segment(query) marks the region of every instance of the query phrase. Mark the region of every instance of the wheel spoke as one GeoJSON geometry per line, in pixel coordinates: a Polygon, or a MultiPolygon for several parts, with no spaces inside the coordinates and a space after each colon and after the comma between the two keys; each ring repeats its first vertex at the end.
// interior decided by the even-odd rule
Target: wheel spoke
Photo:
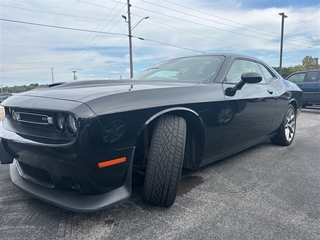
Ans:
{"type": "Polygon", "coordinates": [[[286,139],[289,141],[293,138],[295,129],[295,115],[293,110],[291,108],[287,113],[286,119],[285,130],[286,139]]]}

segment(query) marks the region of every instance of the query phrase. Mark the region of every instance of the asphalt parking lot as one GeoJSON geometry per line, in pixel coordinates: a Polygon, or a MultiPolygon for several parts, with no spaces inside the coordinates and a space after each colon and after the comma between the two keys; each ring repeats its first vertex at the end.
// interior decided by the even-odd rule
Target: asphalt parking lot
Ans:
{"type": "Polygon", "coordinates": [[[142,187],[138,184],[134,187],[131,199],[127,202],[106,210],[94,213],[76,213],[64,210],[41,201],[26,194],[11,184],[8,165],[0,165],[0,239],[158,239],[300,239],[320,239],[320,107],[303,109],[298,119],[297,133],[293,144],[288,147],[281,147],[273,145],[268,141],[235,155],[193,172],[184,172],[181,182],[178,196],[174,205],[168,209],[149,206],[144,204],[141,199],[142,187]]]}

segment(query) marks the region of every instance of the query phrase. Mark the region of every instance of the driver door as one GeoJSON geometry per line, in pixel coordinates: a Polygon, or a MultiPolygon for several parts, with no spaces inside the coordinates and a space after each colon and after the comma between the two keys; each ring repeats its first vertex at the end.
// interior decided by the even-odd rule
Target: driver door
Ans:
{"type": "Polygon", "coordinates": [[[220,154],[234,150],[234,152],[261,139],[268,134],[271,128],[275,110],[277,95],[268,82],[275,77],[272,72],[268,70],[268,68],[261,64],[250,60],[242,59],[238,59],[233,62],[226,76],[223,86],[223,90],[234,87],[241,79],[241,75],[245,72],[257,72],[261,74],[263,78],[261,82],[256,84],[245,84],[241,90],[238,90],[234,96],[225,96],[225,105],[233,109],[234,115],[231,121],[222,125],[222,134],[220,154]]]}

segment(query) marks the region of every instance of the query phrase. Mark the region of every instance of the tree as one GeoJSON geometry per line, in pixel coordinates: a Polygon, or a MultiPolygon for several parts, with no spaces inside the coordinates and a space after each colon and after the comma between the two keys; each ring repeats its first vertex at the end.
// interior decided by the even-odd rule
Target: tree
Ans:
{"type": "MultiPolygon", "coordinates": [[[[283,67],[282,70],[282,77],[285,78],[289,76],[291,74],[298,71],[302,71],[312,69],[320,69],[318,62],[318,58],[314,58],[311,56],[306,56],[302,61],[302,65],[299,65],[287,67],[283,67]]],[[[273,67],[274,68],[279,74],[279,67],[273,67]]]]}
{"type": "Polygon", "coordinates": [[[37,84],[31,84],[28,86],[25,85],[21,86],[8,87],[4,87],[2,88],[3,92],[12,93],[18,93],[23,92],[34,89],[35,88],[39,86],[39,84],[35,83],[37,84]]]}
{"type": "Polygon", "coordinates": [[[318,67],[318,58],[314,58],[311,56],[306,56],[302,61],[302,66],[306,68],[307,70],[312,69],[317,69],[318,67]]]}

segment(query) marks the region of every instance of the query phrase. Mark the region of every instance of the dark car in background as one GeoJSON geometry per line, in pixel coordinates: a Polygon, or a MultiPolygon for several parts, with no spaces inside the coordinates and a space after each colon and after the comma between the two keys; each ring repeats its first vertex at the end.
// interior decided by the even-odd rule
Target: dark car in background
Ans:
{"type": "Polygon", "coordinates": [[[51,85],[15,95],[4,101],[5,117],[0,124],[0,160],[2,164],[10,164],[10,176],[14,185],[43,200],[67,209],[81,212],[98,210],[118,204],[128,199],[131,194],[133,174],[144,177],[143,198],[145,202],[153,205],[169,207],[174,203],[179,185],[182,168],[194,170],[270,139],[274,144],[287,146],[292,143],[296,130],[296,120],[302,106],[302,92],[295,84],[285,80],[267,64],[255,58],[236,54],[208,54],[179,58],[166,61],[147,69],[130,80],[77,81],[51,85]]]}
{"type": "Polygon", "coordinates": [[[303,92],[303,105],[304,107],[313,105],[314,104],[320,104],[320,69],[316,70],[311,70],[295,72],[286,78],[287,80],[292,82],[296,84],[303,92]]]}
{"type": "Polygon", "coordinates": [[[10,93],[0,93],[0,103],[6,99],[12,96],[12,94],[10,93]]]}

